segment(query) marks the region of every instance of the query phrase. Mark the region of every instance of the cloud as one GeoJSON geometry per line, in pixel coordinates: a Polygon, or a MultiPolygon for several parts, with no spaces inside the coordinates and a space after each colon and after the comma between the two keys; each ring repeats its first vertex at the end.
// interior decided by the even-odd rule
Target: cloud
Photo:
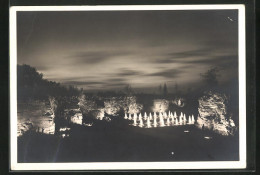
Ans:
{"type": "Polygon", "coordinates": [[[71,85],[86,86],[90,87],[95,86],[93,87],[98,86],[117,86],[126,85],[125,79],[121,78],[110,78],[106,79],[98,81],[87,81],[89,80],[83,81],[85,80],[79,81],[73,81],[67,80],[69,81],[63,81],[62,84],[67,85],[71,85]]]}
{"type": "Polygon", "coordinates": [[[234,54],[232,54],[213,56],[211,55],[212,50],[210,49],[199,49],[201,50],[196,50],[184,52],[169,53],[165,55],[166,56],[162,59],[159,59],[155,60],[156,63],[165,64],[179,63],[180,64],[190,64],[217,65],[222,67],[226,67],[236,65],[238,61],[238,55],[234,54]]]}
{"type": "Polygon", "coordinates": [[[44,65],[38,65],[40,66],[36,66],[36,69],[40,71],[45,71],[50,69],[50,66],[44,65]]]}
{"type": "Polygon", "coordinates": [[[96,81],[66,81],[61,84],[70,85],[101,85],[106,84],[106,82],[96,81]]]}
{"type": "Polygon", "coordinates": [[[120,51],[114,51],[107,50],[103,51],[93,51],[79,52],[68,56],[68,58],[76,59],[75,62],[76,63],[94,64],[98,64],[106,61],[112,58],[117,56],[124,55],[128,54],[128,53],[120,51]]]}
{"type": "Polygon", "coordinates": [[[221,68],[226,69],[230,69],[231,67],[234,71],[238,69],[238,55],[223,55],[225,56],[221,56],[215,57],[216,62],[214,63],[217,65],[221,68]]]}
{"type": "Polygon", "coordinates": [[[119,73],[116,74],[119,76],[130,76],[143,75],[143,72],[138,71],[129,69],[121,69],[119,73]]]}
{"type": "Polygon", "coordinates": [[[222,67],[228,67],[236,65],[238,62],[238,56],[236,55],[223,55],[219,56],[214,56],[210,58],[206,59],[198,59],[190,60],[183,63],[198,64],[203,64],[214,65],[222,67]]]}
{"type": "Polygon", "coordinates": [[[123,78],[110,78],[106,80],[108,81],[106,82],[114,82],[112,83],[117,82],[124,82],[126,80],[123,78]]]}
{"type": "Polygon", "coordinates": [[[175,78],[179,77],[179,76],[182,72],[181,70],[177,69],[168,69],[166,70],[165,70],[149,74],[146,75],[149,76],[158,76],[168,78],[175,78]]]}
{"type": "Polygon", "coordinates": [[[187,58],[200,56],[204,56],[209,54],[212,50],[211,48],[202,48],[204,49],[190,50],[191,51],[178,52],[168,53],[167,55],[170,57],[172,57],[172,59],[178,59],[187,58]]]}
{"type": "Polygon", "coordinates": [[[75,60],[76,62],[80,61],[80,63],[95,64],[103,62],[106,60],[107,56],[105,53],[106,52],[80,52],[73,55],[68,56],[71,58],[77,59],[75,60]]]}
{"type": "Polygon", "coordinates": [[[196,57],[201,57],[210,56],[212,49],[210,48],[204,48],[202,49],[192,50],[180,52],[172,52],[164,54],[162,59],[157,59],[153,61],[156,63],[162,64],[173,63],[181,63],[187,61],[192,58],[197,59],[196,57]]]}
{"type": "Polygon", "coordinates": [[[115,83],[111,84],[106,84],[106,87],[117,87],[115,88],[126,86],[128,84],[126,83],[115,83]]]}

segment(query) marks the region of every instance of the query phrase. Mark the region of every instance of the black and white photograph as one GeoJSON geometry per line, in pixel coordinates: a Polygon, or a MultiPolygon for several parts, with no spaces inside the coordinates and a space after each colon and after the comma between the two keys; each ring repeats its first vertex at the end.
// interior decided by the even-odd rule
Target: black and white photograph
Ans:
{"type": "Polygon", "coordinates": [[[60,6],[10,7],[10,44],[11,146],[11,170],[121,170],[142,169],[146,170],[163,169],[219,169],[246,168],[246,137],[245,42],[245,10],[243,5],[166,5],[78,6],[60,6]]]}

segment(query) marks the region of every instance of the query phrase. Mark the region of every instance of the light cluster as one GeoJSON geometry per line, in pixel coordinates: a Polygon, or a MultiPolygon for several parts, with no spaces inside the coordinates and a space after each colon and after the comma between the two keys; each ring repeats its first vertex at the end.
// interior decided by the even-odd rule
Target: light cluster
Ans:
{"type": "Polygon", "coordinates": [[[134,115],[128,114],[128,115],[125,113],[124,119],[129,120],[133,120],[133,126],[146,127],[146,128],[159,127],[171,126],[178,125],[184,125],[188,124],[190,125],[195,123],[194,115],[193,115],[186,117],[186,115],[181,112],[179,117],[175,111],[174,114],[170,111],[169,110],[168,114],[165,112],[160,112],[158,113],[154,112],[152,116],[152,113],[149,113],[149,115],[147,115],[146,111],[142,117],[142,113],[137,114],[137,113],[132,114],[134,115]]]}

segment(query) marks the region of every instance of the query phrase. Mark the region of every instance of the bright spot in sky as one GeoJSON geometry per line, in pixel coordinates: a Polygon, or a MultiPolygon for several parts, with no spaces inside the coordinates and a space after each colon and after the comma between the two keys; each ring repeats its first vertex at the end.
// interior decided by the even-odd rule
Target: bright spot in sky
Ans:
{"type": "Polygon", "coordinates": [[[229,17],[228,18],[229,20],[233,22],[233,19],[229,17]]]}

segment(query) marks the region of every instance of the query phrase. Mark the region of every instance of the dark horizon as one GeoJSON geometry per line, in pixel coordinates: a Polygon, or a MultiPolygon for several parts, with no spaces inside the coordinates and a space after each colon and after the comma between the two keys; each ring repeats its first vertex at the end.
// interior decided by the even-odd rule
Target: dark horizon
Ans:
{"type": "Polygon", "coordinates": [[[35,83],[39,86],[51,86],[56,84],[61,87],[65,87],[68,90],[72,88],[79,92],[82,91],[86,93],[105,93],[110,92],[118,94],[146,94],[150,94],[150,95],[154,94],[161,95],[170,94],[178,94],[199,92],[211,90],[219,90],[227,92],[230,88],[234,89],[231,91],[237,91],[238,82],[234,79],[228,82],[218,82],[218,76],[216,76],[216,80],[217,80],[216,84],[209,84],[206,79],[201,76],[202,81],[200,85],[196,84],[190,83],[185,86],[180,85],[176,82],[174,86],[168,86],[168,83],[165,82],[157,85],[157,86],[147,88],[143,87],[142,88],[134,87],[130,84],[123,84],[117,88],[95,89],[85,89],[81,88],[76,85],[72,84],[65,84],[55,81],[51,81],[45,78],[43,73],[39,72],[36,68],[26,64],[20,65],[18,63],[18,81],[20,82],[18,86],[20,88],[25,87],[29,85],[30,86],[35,83]],[[37,79],[37,77],[40,78],[41,79],[37,79]]]}
{"type": "Polygon", "coordinates": [[[71,12],[17,12],[17,59],[18,64],[27,64],[33,66],[49,80],[59,82],[64,85],[73,85],[88,91],[111,90],[121,89],[129,84],[135,89],[144,89],[153,92],[166,82],[169,91],[174,88],[175,84],[184,89],[200,87],[203,83],[200,75],[213,67],[221,68],[219,82],[224,83],[238,78],[238,15],[237,10],[187,10],[185,11],[137,11],[71,12]]]}

